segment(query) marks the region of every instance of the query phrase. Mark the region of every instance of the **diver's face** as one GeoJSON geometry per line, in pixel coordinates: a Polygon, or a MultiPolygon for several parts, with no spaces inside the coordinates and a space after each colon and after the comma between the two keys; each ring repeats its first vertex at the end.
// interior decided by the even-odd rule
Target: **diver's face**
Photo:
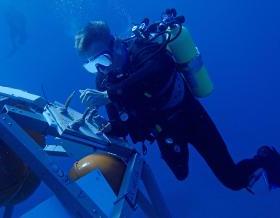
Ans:
{"type": "Polygon", "coordinates": [[[91,45],[91,46],[85,54],[88,61],[88,62],[83,65],[86,70],[91,73],[96,74],[99,70],[98,66],[103,66],[107,67],[111,65],[112,63],[109,46],[104,43],[100,42],[99,44],[99,42],[91,45]]]}
{"type": "Polygon", "coordinates": [[[103,42],[94,42],[96,43],[92,43],[88,50],[85,52],[85,56],[89,59],[89,58],[93,58],[99,55],[103,54],[107,54],[111,53],[109,47],[109,45],[103,42]]]}

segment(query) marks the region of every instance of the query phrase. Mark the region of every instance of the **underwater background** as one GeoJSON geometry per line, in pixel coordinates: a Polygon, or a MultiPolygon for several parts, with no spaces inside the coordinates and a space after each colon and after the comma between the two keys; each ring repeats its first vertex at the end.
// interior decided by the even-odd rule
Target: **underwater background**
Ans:
{"type": "MultiPolygon", "coordinates": [[[[275,0],[236,0],[232,1],[214,0],[144,0],[138,1],[124,0],[0,0],[0,85],[22,89],[40,95],[44,92],[48,100],[64,102],[70,93],[74,90],[89,88],[94,88],[94,77],[86,72],[82,67],[82,62],[74,48],[74,34],[90,20],[101,19],[107,21],[115,34],[124,37],[129,35],[132,22],[140,22],[142,18],[148,17],[152,20],[158,20],[162,11],[169,7],[176,7],[179,14],[185,15],[187,19],[187,25],[191,30],[193,37],[199,48],[215,85],[215,90],[213,94],[202,102],[213,119],[224,138],[233,157],[237,161],[254,155],[257,148],[264,144],[273,145],[280,150],[280,39],[280,2],[275,0]],[[13,34],[18,34],[22,42],[14,48],[12,41],[13,34]],[[11,19],[17,24],[12,27],[18,32],[11,33],[11,19]]],[[[234,192],[225,188],[214,176],[204,161],[190,145],[190,175],[186,181],[178,182],[161,159],[156,145],[150,145],[148,149],[148,154],[146,159],[151,166],[167,203],[174,217],[183,218],[278,218],[280,213],[279,209],[280,189],[268,192],[265,187],[260,187],[258,194],[254,196],[245,191],[234,192]]],[[[50,190],[44,184],[26,201],[17,206],[13,217],[18,217],[51,194],[50,190]]],[[[85,110],[76,98],[73,107],[81,111],[85,110]]],[[[144,217],[139,210],[133,217],[144,217]]],[[[0,207],[0,218],[3,211],[0,207]]]]}

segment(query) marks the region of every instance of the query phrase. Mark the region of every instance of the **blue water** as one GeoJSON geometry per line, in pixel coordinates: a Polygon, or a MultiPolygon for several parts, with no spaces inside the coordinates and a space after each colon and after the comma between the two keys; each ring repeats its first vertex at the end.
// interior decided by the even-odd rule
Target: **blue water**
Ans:
{"type": "MultiPolygon", "coordinates": [[[[50,0],[46,1],[28,0],[0,0],[0,85],[18,88],[42,95],[42,84],[49,100],[57,100],[63,102],[73,90],[89,88],[94,86],[94,78],[85,72],[81,66],[81,61],[74,49],[73,36],[80,28],[91,19],[103,19],[107,21],[116,35],[125,36],[129,33],[130,23],[139,21],[147,16],[154,20],[158,18],[160,13],[167,7],[176,7],[180,14],[184,14],[187,18],[187,24],[191,30],[193,36],[203,55],[206,64],[215,85],[215,92],[208,98],[202,101],[224,138],[233,157],[237,161],[253,155],[258,147],[263,144],[275,145],[280,150],[280,102],[280,63],[279,59],[280,41],[280,3],[275,0],[262,1],[258,0],[213,1],[207,0],[173,0],[153,1],[143,0],[139,1],[119,0],[50,0]],[[26,38],[22,44],[18,46],[15,53],[7,57],[12,48],[6,11],[16,11],[24,15],[26,26],[26,38]]],[[[191,147],[190,158],[190,176],[185,182],[178,182],[169,171],[167,167],[160,158],[156,145],[150,147],[147,160],[151,165],[167,202],[175,218],[279,218],[279,189],[269,193],[264,191],[254,197],[245,191],[234,192],[223,187],[213,175],[201,157],[191,147]]],[[[15,218],[51,193],[43,184],[30,199],[16,207],[15,218]]],[[[74,107],[82,111],[83,107],[76,101],[74,107]]],[[[139,211],[134,217],[143,217],[139,211]]]]}

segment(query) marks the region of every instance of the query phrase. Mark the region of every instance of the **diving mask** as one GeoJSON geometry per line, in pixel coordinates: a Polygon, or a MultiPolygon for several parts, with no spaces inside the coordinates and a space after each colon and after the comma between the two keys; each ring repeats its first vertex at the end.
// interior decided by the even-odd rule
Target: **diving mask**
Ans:
{"type": "Polygon", "coordinates": [[[95,74],[99,71],[98,68],[99,66],[108,67],[111,65],[112,65],[112,60],[110,55],[108,54],[102,54],[93,58],[89,58],[87,63],[82,66],[90,73],[95,74]]]}

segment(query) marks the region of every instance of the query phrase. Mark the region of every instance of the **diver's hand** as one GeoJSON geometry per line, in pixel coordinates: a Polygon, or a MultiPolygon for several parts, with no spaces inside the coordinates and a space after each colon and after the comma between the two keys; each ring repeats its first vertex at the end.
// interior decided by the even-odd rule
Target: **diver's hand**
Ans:
{"type": "Polygon", "coordinates": [[[97,108],[104,105],[108,104],[110,102],[107,91],[102,92],[94,89],[88,89],[84,90],[80,90],[81,95],[80,98],[83,104],[88,107],[97,107],[97,108]]]}

